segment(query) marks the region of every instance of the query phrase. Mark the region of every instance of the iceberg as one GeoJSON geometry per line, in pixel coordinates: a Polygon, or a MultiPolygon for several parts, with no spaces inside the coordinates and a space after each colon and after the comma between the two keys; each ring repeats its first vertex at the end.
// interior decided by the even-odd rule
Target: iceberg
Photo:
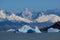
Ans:
{"type": "Polygon", "coordinates": [[[47,30],[49,31],[47,32],[59,32],[60,30],[58,29],[51,28],[47,30]]]}

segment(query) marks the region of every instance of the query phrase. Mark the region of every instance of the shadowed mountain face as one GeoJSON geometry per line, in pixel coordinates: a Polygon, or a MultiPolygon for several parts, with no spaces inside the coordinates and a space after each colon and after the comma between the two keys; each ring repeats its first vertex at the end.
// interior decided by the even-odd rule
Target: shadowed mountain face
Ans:
{"type": "Polygon", "coordinates": [[[51,28],[55,28],[60,29],[60,21],[56,22],[53,26],[52,24],[51,28]]]}
{"type": "Polygon", "coordinates": [[[24,25],[28,25],[28,23],[24,22],[20,21],[22,22],[14,22],[6,20],[7,21],[1,21],[0,24],[0,31],[5,31],[9,29],[17,29],[23,26],[24,25]]]}
{"type": "Polygon", "coordinates": [[[58,29],[60,30],[60,21],[59,21],[55,23],[51,26],[47,26],[47,27],[40,28],[40,31],[45,32],[43,31],[47,31],[49,28],[53,28],[58,29]]]}

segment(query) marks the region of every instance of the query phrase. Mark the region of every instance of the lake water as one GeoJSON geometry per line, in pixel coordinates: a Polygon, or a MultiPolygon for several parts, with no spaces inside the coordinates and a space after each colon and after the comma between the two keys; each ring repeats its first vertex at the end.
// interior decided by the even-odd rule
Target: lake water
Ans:
{"type": "Polygon", "coordinates": [[[60,40],[60,33],[39,33],[41,34],[33,33],[18,33],[6,32],[0,32],[0,40],[60,40]]]}

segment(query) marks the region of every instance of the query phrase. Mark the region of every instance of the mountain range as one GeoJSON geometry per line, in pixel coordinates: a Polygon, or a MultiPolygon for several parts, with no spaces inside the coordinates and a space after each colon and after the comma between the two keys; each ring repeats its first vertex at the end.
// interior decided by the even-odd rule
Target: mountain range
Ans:
{"type": "Polygon", "coordinates": [[[4,10],[0,10],[0,31],[5,31],[11,29],[18,29],[25,25],[28,25],[34,28],[35,28],[36,25],[39,29],[40,28],[47,26],[50,26],[54,24],[56,22],[60,21],[60,16],[59,12],[60,14],[60,10],[50,10],[44,11],[40,12],[42,11],[38,12],[32,12],[27,8],[26,8],[20,13],[16,13],[8,12],[4,10]]]}

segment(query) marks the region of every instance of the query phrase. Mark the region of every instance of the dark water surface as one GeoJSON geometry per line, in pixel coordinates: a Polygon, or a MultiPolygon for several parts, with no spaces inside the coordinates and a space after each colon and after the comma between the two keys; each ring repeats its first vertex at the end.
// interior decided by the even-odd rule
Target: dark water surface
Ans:
{"type": "Polygon", "coordinates": [[[6,32],[0,32],[0,40],[60,40],[60,33],[43,33],[39,34],[35,33],[24,33],[26,34],[22,33],[18,33],[6,32]]]}

